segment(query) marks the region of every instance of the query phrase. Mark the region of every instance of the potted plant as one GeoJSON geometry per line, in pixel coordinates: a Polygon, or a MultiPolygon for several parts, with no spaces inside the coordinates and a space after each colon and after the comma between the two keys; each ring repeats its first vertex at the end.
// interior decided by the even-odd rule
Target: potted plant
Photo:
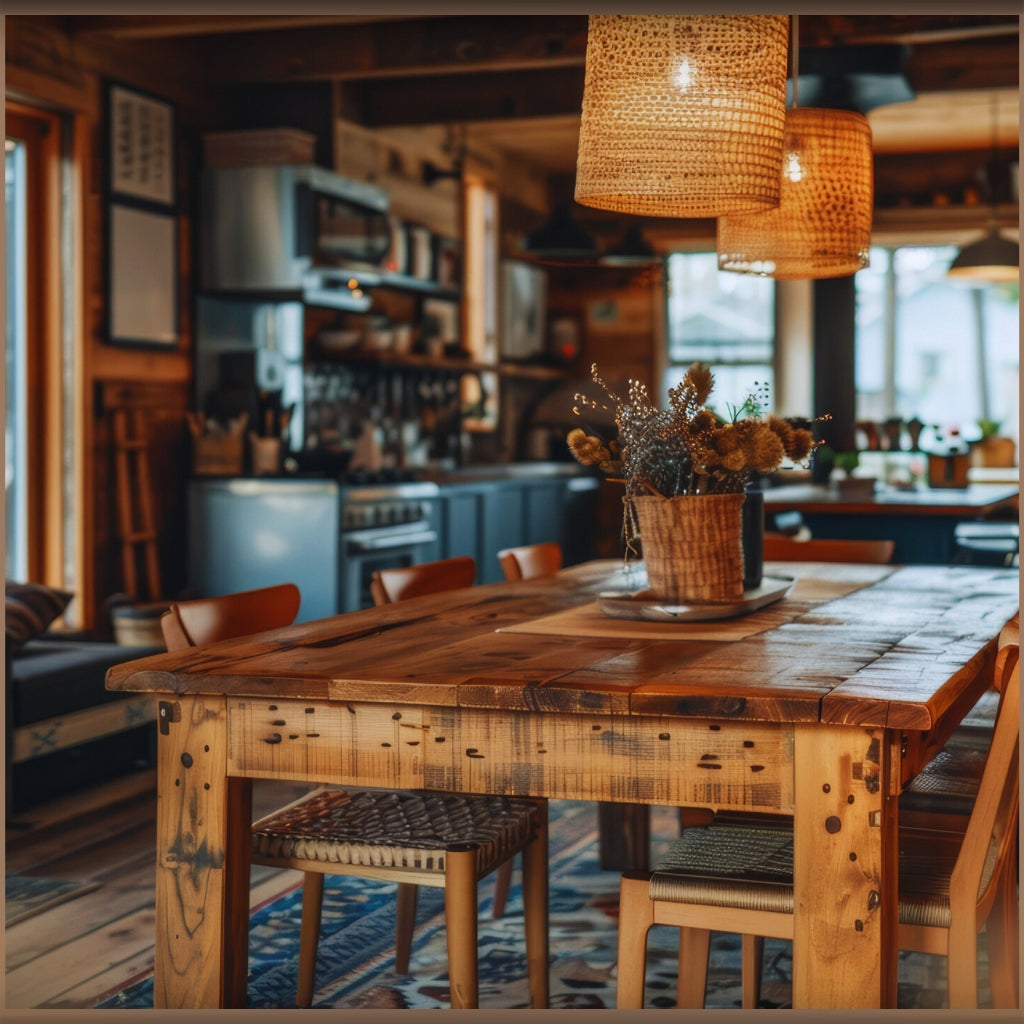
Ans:
{"type": "MultiPolygon", "coordinates": [[[[638,554],[635,541],[640,539],[652,594],[677,603],[734,601],[744,595],[742,516],[747,484],[757,476],[775,471],[786,457],[798,462],[807,458],[814,444],[811,432],[762,411],[762,402],[753,396],[724,418],[707,406],[715,379],[706,363],[692,363],[680,384],[670,390],[667,410],[655,408],[644,384],[632,380],[625,398],[611,391],[592,366],[592,378],[613,400],[618,438],[607,441],[578,427],[568,433],[569,450],[583,465],[595,465],[624,484],[624,526],[627,559],[638,554]]],[[[599,407],[599,403],[578,394],[574,411],[581,415],[587,406],[599,407]]]]}
{"type": "Polygon", "coordinates": [[[1010,437],[1000,435],[1001,421],[981,419],[977,421],[981,436],[971,444],[971,464],[980,467],[1013,467],[1016,463],[1016,446],[1014,440],[1010,437]]]}
{"type": "Polygon", "coordinates": [[[855,449],[836,453],[834,457],[834,467],[842,472],[843,476],[836,480],[836,488],[839,495],[845,498],[868,498],[873,496],[876,482],[875,477],[859,476],[854,474],[860,465],[860,455],[855,449]]]}

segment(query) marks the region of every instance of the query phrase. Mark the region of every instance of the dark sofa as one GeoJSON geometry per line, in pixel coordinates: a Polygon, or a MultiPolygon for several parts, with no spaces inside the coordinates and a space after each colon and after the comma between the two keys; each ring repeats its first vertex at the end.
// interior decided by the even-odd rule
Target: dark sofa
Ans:
{"type": "MultiPolygon", "coordinates": [[[[155,705],[151,696],[113,693],[105,688],[105,674],[112,665],[157,653],[163,646],[127,646],[90,638],[83,634],[46,631],[52,620],[39,613],[38,603],[25,610],[26,588],[34,585],[8,584],[8,627],[5,647],[6,795],[7,818],[32,805],[155,764],[155,705]],[[31,626],[45,625],[42,630],[17,629],[31,615],[31,626]],[[22,623],[13,621],[20,610],[22,623]]],[[[27,601],[38,600],[38,595],[28,592],[27,601]]]]}

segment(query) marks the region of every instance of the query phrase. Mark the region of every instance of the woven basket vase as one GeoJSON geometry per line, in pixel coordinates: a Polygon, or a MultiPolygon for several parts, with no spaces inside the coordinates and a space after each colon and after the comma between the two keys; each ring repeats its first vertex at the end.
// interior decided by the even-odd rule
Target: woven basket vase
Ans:
{"type": "Polygon", "coordinates": [[[741,532],[741,511],[745,497],[743,492],[666,498],[644,496],[633,499],[651,593],[660,599],[678,604],[707,603],[725,603],[742,599],[744,592],[744,566],[741,532]]]}

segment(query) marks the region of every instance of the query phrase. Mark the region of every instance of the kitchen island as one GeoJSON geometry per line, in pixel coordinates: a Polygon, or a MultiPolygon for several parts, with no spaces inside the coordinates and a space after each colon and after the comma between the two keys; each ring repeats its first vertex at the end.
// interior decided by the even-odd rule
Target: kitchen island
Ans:
{"type": "Polygon", "coordinates": [[[894,562],[902,564],[947,564],[954,560],[956,526],[960,523],[995,517],[1015,519],[1018,511],[1019,483],[1002,484],[971,483],[965,488],[928,488],[909,490],[878,486],[871,497],[842,497],[835,488],[823,485],[805,484],[765,489],[765,513],[768,518],[787,512],[798,512],[815,538],[892,539],[895,543],[894,562]]]}

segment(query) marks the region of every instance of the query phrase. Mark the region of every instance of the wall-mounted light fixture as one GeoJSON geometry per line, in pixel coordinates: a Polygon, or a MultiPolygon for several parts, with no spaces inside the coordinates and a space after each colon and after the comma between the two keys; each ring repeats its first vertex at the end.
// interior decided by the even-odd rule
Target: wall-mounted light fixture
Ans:
{"type": "Polygon", "coordinates": [[[589,21],[575,194],[580,204],[631,214],[697,218],[772,208],[778,204],[785,110],[788,37],[788,16],[590,15],[589,21]]]}

